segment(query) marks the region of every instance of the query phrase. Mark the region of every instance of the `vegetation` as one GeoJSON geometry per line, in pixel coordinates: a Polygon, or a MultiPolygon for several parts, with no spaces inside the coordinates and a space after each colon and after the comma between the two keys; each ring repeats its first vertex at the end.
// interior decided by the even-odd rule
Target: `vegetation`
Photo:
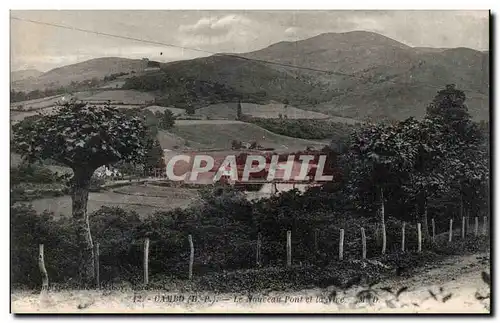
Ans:
{"type": "Polygon", "coordinates": [[[272,132],[291,137],[307,139],[329,139],[344,142],[349,139],[350,133],[360,126],[356,125],[353,125],[325,120],[305,119],[279,119],[257,118],[249,118],[247,121],[251,122],[259,126],[272,132]]]}
{"type": "Polygon", "coordinates": [[[16,152],[26,157],[28,161],[41,160],[51,158],[73,169],[72,190],[73,216],[79,253],[79,269],[80,279],[84,282],[90,281],[94,276],[93,253],[93,246],[87,211],[87,204],[91,178],[95,170],[101,166],[117,162],[121,160],[132,162],[145,157],[146,128],[140,119],[126,116],[114,108],[107,106],[100,108],[71,102],[61,107],[57,114],[40,117],[38,122],[19,123],[13,126],[13,136],[16,152]]]}
{"type": "MultiPolygon", "coordinates": [[[[144,161],[157,144],[146,145],[143,138],[148,138],[148,129],[132,111],[128,117],[109,107],[98,111],[89,107],[65,106],[59,115],[47,117],[43,122],[26,122],[14,129],[16,145],[29,157],[50,158],[69,164],[75,172],[74,191],[74,218],[55,221],[47,214],[39,215],[24,206],[11,206],[12,245],[17,247],[13,267],[13,283],[33,285],[39,282],[35,261],[37,243],[43,240],[51,251],[49,273],[57,281],[67,281],[76,270],[74,266],[91,249],[87,239],[92,231],[94,240],[102,242],[102,281],[111,281],[117,277],[139,284],[141,277],[142,240],[148,236],[151,240],[150,268],[152,281],[163,282],[168,274],[175,279],[185,279],[189,252],[187,234],[193,235],[196,252],[194,271],[199,288],[229,290],[239,284],[243,289],[286,288],[294,284],[301,286],[326,284],[346,286],[351,277],[368,280],[378,280],[387,270],[379,266],[362,271],[359,263],[360,227],[364,227],[368,240],[368,257],[396,267],[411,269],[423,262],[435,261],[438,256],[488,249],[487,237],[469,237],[457,247],[440,240],[433,243],[428,239],[429,217],[434,219],[439,232],[447,231],[449,218],[459,219],[463,215],[478,216],[489,211],[487,190],[489,177],[487,125],[474,123],[468,115],[464,93],[451,84],[436,94],[422,120],[409,119],[399,122],[380,124],[367,123],[354,130],[344,149],[334,153],[329,151],[328,169],[335,174],[333,182],[309,189],[302,194],[295,190],[250,202],[243,193],[224,185],[200,190],[198,202],[188,208],[156,213],[148,218],[140,219],[137,214],[116,208],[104,208],[87,217],[85,210],[86,173],[94,166],[114,162],[120,159],[144,161]],[[286,230],[292,230],[293,268],[284,269],[286,230]],[[91,133],[99,133],[95,127],[104,127],[112,136],[105,137],[107,150],[93,144],[91,133]],[[350,242],[345,245],[344,262],[337,261],[339,228],[343,228],[350,242]],[[262,238],[262,264],[265,268],[255,272],[255,242],[259,233],[262,238]],[[422,223],[425,252],[416,254],[416,223],[422,223]],[[407,222],[406,248],[411,252],[400,254],[401,223],[407,222]],[[89,120],[97,116],[102,124],[89,124],[89,120]],[[128,143],[127,150],[113,140],[119,137],[121,143],[128,143]],[[234,274],[226,271],[245,270],[234,274]]],[[[227,135],[223,142],[234,147],[241,145],[237,137],[231,143],[227,135]]],[[[206,134],[214,132],[213,126],[209,125],[206,134]]],[[[196,125],[198,133],[205,128],[196,125]]]]}

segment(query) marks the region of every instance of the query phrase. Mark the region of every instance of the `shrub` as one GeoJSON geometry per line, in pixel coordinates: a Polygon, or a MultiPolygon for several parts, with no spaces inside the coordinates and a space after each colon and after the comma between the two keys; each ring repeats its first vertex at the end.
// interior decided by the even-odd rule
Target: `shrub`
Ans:
{"type": "Polygon", "coordinates": [[[47,184],[51,183],[60,182],[60,177],[49,169],[38,165],[22,163],[17,167],[11,167],[10,171],[10,175],[11,185],[18,184],[24,182],[36,183],[47,184]]]}
{"type": "Polygon", "coordinates": [[[74,243],[75,237],[73,230],[71,228],[71,221],[54,221],[52,214],[48,213],[37,214],[30,206],[20,205],[18,206],[11,206],[11,282],[13,286],[17,286],[22,285],[32,287],[39,286],[41,281],[41,277],[38,266],[38,248],[39,244],[44,244],[45,260],[46,268],[51,282],[71,281],[71,279],[77,271],[77,250],[74,243]]]}

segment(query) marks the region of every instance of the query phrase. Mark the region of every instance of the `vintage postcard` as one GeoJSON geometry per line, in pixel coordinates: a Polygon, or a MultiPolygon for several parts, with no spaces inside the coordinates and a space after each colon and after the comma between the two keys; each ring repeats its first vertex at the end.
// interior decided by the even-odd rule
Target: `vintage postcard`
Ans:
{"type": "Polygon", "coordinates": [[[490,314],[491,183],[490,178],[490,11],[439,11],[283,10],[266,11],[154,10],[135,11],[113,10],[61,11],[11,10],[10,151],[11,313],[30,313],[465,313],[490,314]]]}

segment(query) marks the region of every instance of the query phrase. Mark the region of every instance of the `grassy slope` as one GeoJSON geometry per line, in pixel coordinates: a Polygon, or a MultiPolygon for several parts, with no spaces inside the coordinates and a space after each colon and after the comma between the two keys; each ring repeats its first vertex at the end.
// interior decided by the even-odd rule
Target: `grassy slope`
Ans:
{"type": "Polygon", "coordinates": [[[33,79],[26,79],[13,82],[11,84],[12,89],[16,90],[29,91],[36,89],[52,88],[69,85],[72,81],[79,82],[95,78],[101,79],[111,74],[124,72],[139,71],[145,66],[141,59],[130,59],[114,57],[103,57],[61,67],[53,69],[33,79]]]}
{"type": "MultiPolygon", "coordinates": [[[[309,111],[291,106],[286,106],[281,103],[258,104],[241,102],[242,114],[260,118],[278,118],[280,114],[285,117],[285,115],[290,119],[326,119],[330,116],[317,112],[309,111]]],[[[228,103],[223,103],[213,104],[196,110],[196,115],[207,116],[213,119],[227,118],[233,120],[237,117],[237,102],[230,102],[228,103]]]]}
{"type": "MultiPolygon", "coordinates": [[[[196,196],[196,191],[192,190],[178,189],[169,187],[164,189],[161,194],[156,191],[153,195],[148,188],[142,189],[140,186],[120,187],[120,193],[108,191],[89,194],[89,198],[87,210],[90,213],[99,209],[103,206],[115,206],[123,208],[130,211],[135,211],[142,216],[146,216],[151,214],[156,211],[163,211],[180,207],[186,207],[196,196]],[[143,196],[152,194],[153,196],[143,196]]],[[[60,197],[38,199],[30,202],[36,211],[40,213],[46,210],[54,213],[55,216],[63,216],[67,217],[71,216],[72,203],[70,196],[62,196],[60,197]]]]}
{"type": "Polygon", "coordinates": [[[218,148],[231,149],[231,140],[236,140],[248,142],[255,140],[264,147],[270,147],[278,149],[284,149],[288,148],[293,150],[304,149],[308,146],[324,147],[324,144],[318,141],[307,140],[299,139],[278,135],[255,125],[236,121],[225,122],[216,120],[202,121],[180,120],[183,122],[178,122],[171,132],[180,137],[191,142],[200,144],[204,148],[218,148]]]}

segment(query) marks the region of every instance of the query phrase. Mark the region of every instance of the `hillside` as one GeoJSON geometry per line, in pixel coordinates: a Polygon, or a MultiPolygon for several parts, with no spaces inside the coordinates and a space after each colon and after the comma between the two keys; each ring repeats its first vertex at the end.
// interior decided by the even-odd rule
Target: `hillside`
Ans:
{"type": "Polygon", "coordinates": [[[245,102],[267,104],[274,100],[282,103],[286,98],[290,104],[298,108],[339,116],[362,119],[369,118],[386,118],[399,119],[411,116],[421,117],[425,112],[425,108],[437,92],[447,84],[454,83],[469,95],[472,116],[479,119],[487,118],[489,99],[489,53],[465,48],[441,49],[413,48],[376,33],[358,31],[345,33],[329,33],[296,42],[281,42],[255,52],[232,55],[222,55],[164,64],[160,73],[136,78],[127,84],[128,88],[160,92],[168,106],[180,101],[189,102],[198,108],[215,103],[233,101],[235,97],[243,98],[245,102]],[[301,69],[262,62],[267,61],[316,69],[321,71],[301,69]],[[175,78],[177,82],[168,79],[175,78]]]}
{"type": "MultiPolygon", "coordinates": [[[[251,103],[241,102],[241,108],[242,114],[253,117],[260,118],[274,118],[285,117],[289,119],[328,119],[330,116],[320,113],[301,109],[291,106],[279,103],[271,103],[263,105],[251,103]]],[[[208,117],[212,119],[224,119],[237,120],[237,102],[229,102],[227,103],[223,103],[213,104],[196,110],[195,114],[206,118],[208,117]]]]}
{"type": "Polygon", "coordinates": [[[44,73],[34,69],[27,69],[25,70],[12,71],[10,74],[10,81],[13,82],[22,80],[30,78],[34,78],[38,77],[44,73]]]}
{"type": "Polygon", "coordinates": [[[182,148],[209,149],[231,149],[231,144],[232,140],[236,140],[244,142],[256,141],[264,147],[279,150],[303,150],[308,146],[321,148],[326,145],[324,142],[300,139],[275,134],[256,125],[232,120],[178,120],[170,133],[161,130],[158,136],[162,148],[171,149],[176,145],[182,148]]]}
{"type": "MultiPolygon", "coordinates": [[[[161,69],[145,73],[135,73],[113,80],[102,86],[108,88],[140,91],[160,106],[184,109],[189,108],[201,109],[197,114],[212,117],[233,118],[224,104],[239,101],[263,106],[279,102],[285,103],[297,109],[361,120],[368,118],[377,119],[402,119],[410,116],[421,117],[437,91],[452,83],[467,94],[469,107],[472,116],[477,119],[487,119],[489,115],[489,52],[482,52],[467,48],[437,48],[411,47],[384,36],[372,32],[357,31],[342,33],[327,33],[296,42],[280,42],[258,51],[239,54],[219,54],[214,56],[161,64],[161,69]],[[304,67],[299,69],[288,65],[304,67]]],[[[24,85],[49,86],[97,77],[104,77],[113,73],[139,71],[144,63],[140,60],[113,58],[100,58],[52,70],[35,79],[14,82],[13,87],[24,85]]],[[[262,117],[278,116],[281,111],[256,111],[262,117]]],[[[111,92],[105,93],[98,98],[106,99],[111,92]]]]}
{"type": "Polygon", "coordinates": [[[342,33],[326,33],[300,41],[292,42],[281,42],[260,50],[241,55],[250,58],[276,62],[329,71],[351,74],[378,66],[391,66],[409,64],[412,58],[412,51],[410,47],[387,37],[371,32],[357,31],[342,33]]]}
{"type": "Polygon", "coordinates": [[[144,61],[137,59],[130,59],[114,57],[103,57],[53,69],[47,72],[42,74],[35,78],[15,81],[11,83],[12,90],[21,91],[29,91],[37,89],[52,88],[69,85],[72,82],[79,82],[95,78],[100,79],[115,73],[125,73],[141,71],[144,67],[144,61]]]}

